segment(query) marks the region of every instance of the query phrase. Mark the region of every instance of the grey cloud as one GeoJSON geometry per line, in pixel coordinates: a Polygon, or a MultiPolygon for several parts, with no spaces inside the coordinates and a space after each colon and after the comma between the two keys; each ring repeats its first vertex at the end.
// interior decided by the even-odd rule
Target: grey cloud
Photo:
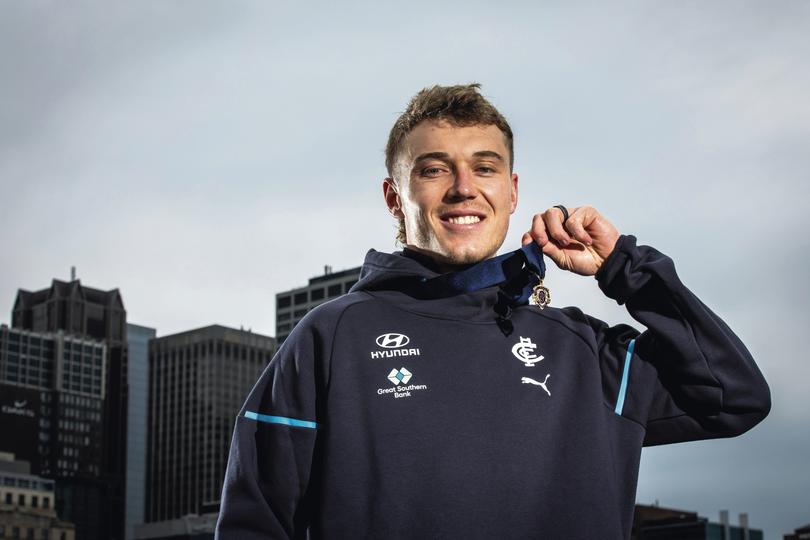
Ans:
{"type": "MultiPolygon", "coordinates": [[[[393,223],[381,204],[382,154],[389,126],[415,91],[430,84],[477,81],[514,124],[521,197],[504,249],[516,248],[534,213],[556,204],[593,204],[620,228],[673,257],[682,279],[744,339],[772,383],[775,413],[751,434],[739,439],[645,451],[639,495],[715,516],[719,506],[752,513],[752,525],[766,528],[769,539],[808,520],[804,510],[790,504],[806,492],[807,476],[789,474],[810,450],[810,441],[795,434],[809,422],[801,381],[807,370],[800,338],[808,324],[807,258],[809,137],[807,3],[706,2],[551,5],[519,2],[494,9],[483,3],[381,5],[369,2],[324,6],[260,2],[130,3],[5,2],[0,23],[0,241],[0,303],[7,321],[16,288],[43,288],[75,264],[84,283],[103,288],[121,287],[131,319],[166,333],[220,321],[272,334],[274,292],[301,285],[327,263],[338,269],[358,265],[368,247],[392,251],[393,223]],[[710,491],[695,487],[695,477],[717,482],[710,491]]],[[[574,304],[609,322],[633,322],[624,309],[602,297],[594,281],[551,269],[548,280],[558,305],[574,304]]]]}

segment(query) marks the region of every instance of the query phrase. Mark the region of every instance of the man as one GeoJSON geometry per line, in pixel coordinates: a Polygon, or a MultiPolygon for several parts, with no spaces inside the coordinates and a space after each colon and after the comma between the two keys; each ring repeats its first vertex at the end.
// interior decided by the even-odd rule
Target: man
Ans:
{"type": "Polygon", "coordinates": [[[521,249],[496,257],[518,199],[518,176],[513,171],[512,133],[506,120],[478,92],[478,85],[427,88],[415,96],[392,130],[385,154],[389,177],[382,183],[387,208],[399,221],[403,251],[392,254],[368,251],[360,280],[347,295],[316,308],[294,329],[253,389],[236,421],[217,531],[218,538],[396,538],[489,538],[622,539],[630,535],[641,446],[740,435],[762,420],[770,409],[769,389],[749,353],[733,332],[680,282],[669,257],[622,234],[594,208],[557,206],[535,216],[521,249]],[[545,307],[549,292],[542,287],[544,254],[562,268],[595,279],[603,292],[625,306],[647,329],[643,334],[627,325],[609,326],[574,307],[545,307]]]}

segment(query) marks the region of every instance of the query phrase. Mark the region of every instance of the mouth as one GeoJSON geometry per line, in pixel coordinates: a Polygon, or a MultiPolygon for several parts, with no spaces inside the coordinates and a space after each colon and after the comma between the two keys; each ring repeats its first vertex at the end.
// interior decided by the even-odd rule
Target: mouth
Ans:
{"type": "Polygon", "coordinates": [[[440,214],[439,217],[442,223],[452,229],[469,229],[480,223],[486,219],[486,216],[482,213],[474,211],[453,211],[440,214]]]}

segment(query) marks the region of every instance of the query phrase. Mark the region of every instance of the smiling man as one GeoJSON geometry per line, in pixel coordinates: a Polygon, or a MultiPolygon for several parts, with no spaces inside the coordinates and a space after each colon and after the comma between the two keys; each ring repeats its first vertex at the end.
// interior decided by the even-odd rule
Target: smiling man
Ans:
{"type": "Polygon", "coordinates": [[[478,84],[427,88],[417,94],[392,128],[386,151],[387,176],[382,191],[390,213],[399,221],[398,238],[405,248],[392,254],[369,250],[358,283],[345,296],[317,307],[297,325],[252,390],[236,420],[217,530],[218,538],[466,538],[626,539],[630,537],[641,446],[741,435],[762,420],[770,409],[770,391],[748,350],[726,324],[680,282],[671,259],[651,247],[637,245],[635,236],[622,234],[594,208],[556,206],[535,215],[518,249],[497,256],[519,198],[511,129],[501,114],[478,92],[478,84]],[[548,307],[544,255],[562,269],[594,278],[602,292],[622,305],[647,329],[643,333],[626,324],[611,326],[572,307],[548,307]]]}

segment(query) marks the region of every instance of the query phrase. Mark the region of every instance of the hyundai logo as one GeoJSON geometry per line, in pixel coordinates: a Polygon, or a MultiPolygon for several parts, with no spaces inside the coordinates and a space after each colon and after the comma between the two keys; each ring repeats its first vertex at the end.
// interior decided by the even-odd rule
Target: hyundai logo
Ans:
{"type": "Polygon", "coordinates": [[[397,348],[402,347],[409,343],[409,339],[406,335],[397,333],[388,333],[379,336],[376,340],[377,345],[384,348],[397,348]]]}

